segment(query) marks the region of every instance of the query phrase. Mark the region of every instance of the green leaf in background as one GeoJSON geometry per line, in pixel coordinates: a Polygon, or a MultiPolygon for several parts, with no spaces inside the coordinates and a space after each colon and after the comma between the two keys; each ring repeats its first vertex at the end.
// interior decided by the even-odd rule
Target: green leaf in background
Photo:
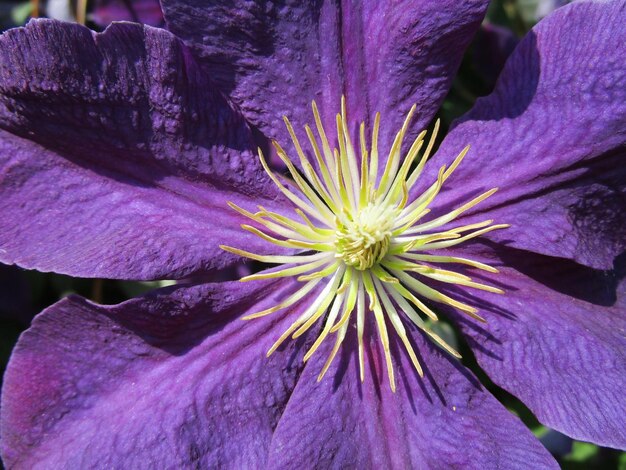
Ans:
{"type": "Polygon", "coordinates": [[[596,445],[584,442],[573,442],[571,453],[563,457],[562,466],[564,470],[575,470],[579,469],[581,470],[589,468],[600,468],[599,463],[599,449],[596,445]]]}
{"type": "Polygon", "coordinates": [[[136,282],[126,281],[118,281],[118,284],[121,290],[130,298],[139,296],[144,294],[151,290],[170,286],[176,284],[176,281],[168,280],[161,281],[136,282]]]}
{"type": "Polygon", "coordinates": [[[21,3],[13,7],[11,11],[11,20],[15,25],[19,25],[24,24],[30,15],[32,11],[32,2],[28,1],[27,2],[21,3]]]}

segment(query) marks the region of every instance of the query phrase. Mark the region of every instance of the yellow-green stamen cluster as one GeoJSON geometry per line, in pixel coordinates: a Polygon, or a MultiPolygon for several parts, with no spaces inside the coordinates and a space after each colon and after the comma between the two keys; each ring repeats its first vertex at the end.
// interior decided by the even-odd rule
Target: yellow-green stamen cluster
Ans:
{"type": "Polygon", "coordinates": [[[277,340],[268,352],[268,357],[290,336],[297,339],[318,321],[323,321],[322,331],[304,357],[306,362],[328,336],[335,334],[334,346],[317,380],[322,379],[344,340],[352,314],[356,314],[360,376],[364,381],[364,331],[366,315],[373,314],[384,352],[391,389],[395,391],[395,381],[389,345],[388,322],[402,341],[417,372],[424,374],[407,335],[402,316],[422,330],[441,347],[456,357],[461,356],[441,338],[427,327],[422,316],[437,322],[437,316],[422,300],[447,304],[483,322],[475,308],[440,292],[421,281],[435,281],[454,284],[496,293],[504,293],[501,289],[474,281],[468,276],[435,266],[456,263],[491,272],[498,272],[495,268],[470,259],[431,254],[508,225],[492,225],[493,220],[441,230],[460,215],[495,193],[496,188],[489,190],[448,213],[425,222],[423,218],[430,212],[429,207],[445,182],[467,154],[469,147],[464,148],[450,166],[440,168],[437,179],[420,196],[409,202],[409,192],[417,181],[432,150],[439,122],[420,157],[426,131],[417,136],[403,160],[401,153],[402,143],[415,109],[414,105],[392,144],[382,175],[378,176],[378,135],[381,116],[376,115],[369,150],[366,141],[364,123],[360,127],[360,163],[349,134],[344,99],[342,108],[336,119],[339,148],[331,149],[316,104],[312,104],[319,141],[309,126],[305,127],[315,164],[307,157],[289,121],[285,121],[299,158],[301,174],[278,143],[273,142],[278,155],[288,168],[298,192],[290,190],[270,169],[261,151],[259,156],[265,170],[286,197],[293,203],[296,217],[292,218],[269,211],[262,207],[254,214],[231,203],[230,206],[257,224],[241,226],[274,245],[300,250],[301,254],[265,256],[222,245],[224,250],[258,261],[283,265],[280,269],[246,276],[242,281],[294,276],[303,284],[297,291],[272,308],[249,315],[245,319],[265,316],[300,302],[306,302],[304,311],[277,340]]]}

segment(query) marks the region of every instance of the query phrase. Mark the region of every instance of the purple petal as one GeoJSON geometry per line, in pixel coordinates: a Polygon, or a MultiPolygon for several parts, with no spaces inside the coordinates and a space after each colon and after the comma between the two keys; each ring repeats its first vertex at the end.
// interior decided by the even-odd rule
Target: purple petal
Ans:
{"type": "Polygon", "coordinates": [[[35,319],[33,325],[19,340],[5,375],[1,410],[2,456],[8,468],[147,468],[215,468],[219,467],[252,468],[265,460],[273,431],[299,374],[301,359],[297,342],[290,343],[268,359],[265,353],[289,319],[290,312],[244,323],[238,317],[270,306],[294,287],[292,281],[255,284],[226,283],[165,289],[115,306],[99,306],[77,297],[65,299],[46,310],[35,319]]]}
{"type": "Polygon", "coordinates": [[[618,150],[626,141],[626,61],[620,46],[626,42],[626,15],[624,2],[580,2],[560,9],[531,31],[509,59],[493,94],[479,101],[445,140],[440,151],[430,166],[428,180],[432,180],[439,166],[453,157],[467,144],[472,145],[470,153],[447,183],[448,190],[437,199],[445,205],[496,186],[501,190],[478,207],[480,219],[493,218],[499,222],[513,224],[508,230],[495,232],[493,238],[519,248],[560,257],[566,257],[596,268],[610,269],[614,257],[626,249],[626,170],[623,150],[618,150]]]}
{"type": "Polygon", "coordinates": [[[153,26],[162,26],[164,22],[162,11],[158,0],[95,0],[93,10],[91,16],[94,22],[101,27],[105,27],[114,21],[131,21],[145,24],[153,26]]]}
{"type": "Polygon", "coordinates": [[[574,438],[612,447],[626,448],[626,402],[623,391],[626,373],[626,284],[623,267],[614,272],[595,271],[567,260],[560,260],[506,248],[498,252],[500,274],[486,276],[487,282],[499,285],[507,292],[503,295],[491,294],[475,291],[466,301],[480,308],[487,323],[481,324],[465,319],[460,322],[479,363],[494,382],[518,397],[531,409],[542,423],[574,438]]]}
{"type": "Polygon", "coordinates": [[[272,206],[278,192],[260,167],[251,130],[242,118],[211,85],[206,71],[201,70],[181,43],[166,31],[132,24],[116,24],[97,36],[84,27],[50,21],[38,21],[4,34],[0,40],[0,126],[9,132],[0,131],[0,261],[45,271],[51,270],[76,276],[143,279],[177,278],[223,266],[235,259],[218,248],[219,243],[237,243],[254,251],[267,249],[265,241],[240,229],[243,219],[225,204],[228,200],[248,208],[267,203],[272,206]]]}
{"type": "Polygon", "coordinates": [[[276,429],[269,458],[270,468],[558,468],[553,459],[522,423],[502,406],[493,396],[483,389],[475,377],[454,360],[444,356],[416,332],[412,337],[426,373],[424,379],[419,379],[399,340],[392,348],[397,377],[397,392],[392,393],[387,382],[382,350],[375,335],[366,342],[365,382],[360,382],[356,353],[356,334],[351,327],[343,350],[323,380],[317,384],[316,379],[328,352],[320,349],[305,368],[276,429]]]}
{"type": "Polygon", "coordinates": [[[318,2],[290,1],[287,5],[242,1],[207,4],[204,0],[162,0],[167,26],[198,53],[216,72],[218,86],[231,95],[247,117],[268,136],[276,138],[284,144],[290,141],[281,119],[284,114],[292,120],[297,131],[312,121],[309,103],[314,98],[320,106],[328,131],[335,129],[334,116],[340,109],[340,96],[345,93],[351,123],[372,119],[376,111],[382,112],[381,148],[387,151],[390,138],[396,133],[412,103],[418,103],[418,118],[414,128],[419,129],[430,121],[446,93],[466,47],[484,15],[488,1],[469,2],[424,0],[393,2],[356,2],[346,5],[334,1],[318,2]]]}
{"type": "Polygon", "coordinates": [[[519,41],[513,31],[507,28],[488,23],[482,25],[476,34],[476,38],[472,47],[472,58],[474,67],[482,79],[483,79],[488,90],[492,90],[508,58],[516,47],[519,41]]]}

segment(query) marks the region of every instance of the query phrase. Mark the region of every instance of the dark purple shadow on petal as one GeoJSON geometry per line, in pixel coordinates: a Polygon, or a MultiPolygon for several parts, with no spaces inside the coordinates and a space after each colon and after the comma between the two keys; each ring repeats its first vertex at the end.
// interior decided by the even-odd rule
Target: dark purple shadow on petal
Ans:
{"type": "MultiPolygon", "coordinates": [[[[492,212],[499,222],[507,222],[498,217],[498,209],[506,210],[509,205],[518,203],[522,211],[525,203],[532,204],[532,200],[542,198],[551,194],[562,192],[562,204],[567,206],[568,216],[575,233],[579,234],[577,248],[589,252],[601,253],[603,245],[609,244],[617,249],[626,249],[626,182],[626,151],[623,147],[607,151],[592,160],[580,161],[558,172],[575,175],[564,182],[557,182],[532,193],[527,193],[492,206],[484,213],[477,212],[476,217],[483,217],[492,212]]],[[[514,241],[506,239],[507,230],[493,235],[499,243],[506,245],[514,241]]],[[[457,200],[445,206],[449,208],[458,205],[457,200]]],[[[476,209],[480,211],[480,206],[476,209]]]]}
{"type": "Polygon", "coordinates": [[[273,206],[279,193],[264,173],[255,153],[258,139],[241,114],[212,85],[210,74],[196,63],[185,46],[167,31],[128,23],[117,23],[98,35],[81,26],[42,19],[2,35],[0,41],[0,125],[4,147],[1,164],[10,171],[3,183],[6,216],[14,225],[22,218],[29,231],[7,224],[4,233],[9,249],[1,253],[3,261],[43,271],[54,271],[82,277],[141,279],[166,279],[179,278],[225,266],[236,259],[218,248],[218,244],[248,236],[250,250],[255,251],[253,238],[240,229],[241,218],[226,206],[227,199],[243,206],[259,202],[273,206]],[[33,197],[46,192],[47,198],[33,197]],[[93,242],[99,236],[103,243],[93,242]]]}
{"type": "MultiPolygon", "coordinates": [[[[492,258],[500,257],[508,265],[492,277],[507,276],[519,289],[494,298],[499,305],[516,313],[515,319],[505,320],[487,305],[483,315],[487,320],[482,333],[483,327],[455,312],[449,314],[465,333],[464,337],[473,350],[480,365],[494,382],[522,400],[543,423],[574,438],[618,448],[624,447],[623,412],[624,325],[624,306],[626,302],[626,252],[617,257],[612,270],[598,270],[579,265],[570,261],[503,247],[492,243],[492,258]],[[489,341],[490,331],[502,339],[499,344],[489,341]]],[[[477,291],[466,296],[469,303],[494,295],[477,291]]]]}
{"type": "Polygon", "coordinates": [[[309,102],[316,98],[324,123],[332,129],[342,93],[346,96],[348,113],[354,121],[369,121],[377,110],[389,126],[381,127],[380,143],[387,147],[412,103],[418,102],[418,123],[409,132],[413,134],[430,121],[446,92],[464,51],[484,15],[488,2],[350,2],[321,1],[305,2],[204,2],[200,0],[163,0],[163,5],[168,27],[216,71],[216,84],[239,105],[247,117],[269,136],[279,139],[283,145],[290,140],[280,123],[282,115],[287,115],[295,125],[296,133],[301,134],[301,126],[310,121],[309,102]]]}
{"type": "MultiPolygon", "coordinates": [[[[464,329],[468,329],[478,334],[483,338],[482,342],[475,341],[472,336],[464,335],[463,339],[467,342],[470,347],[479,349],[483,353],[496,360],[503,360],[502,356],[497,353],[498,348],[502,346],[502,341],[495,336],[485,327],[483,327],[481,323],[474,321],[462,313],[447,307],[442,307],[441,310],[445,313],[446,317],[464,329]],[[493,348],[488,348],[485,344],[493,345],[493,348]]],[[[504,317],[515,322],[515,317],[510,313],[504,317]]],[[[476,300],[471,298],[464,298],[463,301],[469,303],[476,300]]],[[[491,309],[497,309],[493,304],[491,309]]],[[[490,311],[482,308],[483,311],[490,311]]]]}
{"type": "Polygon", "coordinates": [[[477,71],[486,83],[485,84],[489,90],[493,89],[495,83],[506,61],[513,51],[519,42],[514,33],[509,29],[495,24],[485,23],[481,27],[477,32],[471,51],[474,64],[477,71]]]}
{"type": "MultiPolygon", "coordinates": [[[[596,268],[611,270],[613,259],[625,249],[623,234],[623,211],[614,210],[624,203],[622,184],[616,188],[597,186],[593,180],[579,186],[588,168],[574,163],[586,160],[591,167],[596,159],[614,160],[609,151],[624,146],[624,75],[623,58],[617,45],[623,42],[623,2],[577,2],[556,12],[538,25],[520,44],[507,62],[493,94],[478,100],[474,108],[456,124],[433,159],[437,164],[449,162],[464,145],[471,144],[473,151],[449,180],[449,187],[440,194],[435,204],[441,205],[476,186],[500,187],[500,191],[479,206],[473,214],[480,212],[512,225],[508,232],[492,233],[493,240],[514,235],[512,244],[518,248],[572,260],[596,268]],[[610,202],[606,212],[619,217],[606,217],[601,202],[604,198],[610,202]],[[611,226],[614,231],[608,239],[605,233],[611,226]],[[578,206],[579,198],[584,198],[586,204],[578,206]]],[[[434,173],[437,168],[429,168],[427,173],[434,173]]],[[[619,162],[614,171],[624,166],[619,162]]]]}
{"type": "Polygon", "coordinates": [[[510,247],[503,247],[496,243],[485,241],[485,245],[489,246],[500,258],[504,264],[543,284],[549,288],[564,294],[596,305],[608,307],[614,305],[617,299],[617,290],[622,280],[626,275],[626,251],[615,258],[613,270],[601,270],[588,267],[567,259],[554,258],[510,247]],[[567,272],[567,277],[563,276],[567,272]]]}
{"type": "MultiPolygon", "coordinates": [[[[412,343],[417,357],[424,370],[424,376],[430,383],[432,388],[436,393],[441,402],[445,405],[446,401],[440,387],[438,386],[426,360],[415,343],[414,336],[418,334],[429,344],[429,352],[433,354],[437,351],[444,360],[451,364],[458,372],[466,378],[468,382],[474,386],[477,390],[483,390],[483,387],[478,378],[457,359],[440,348],[432,342],[429,337],[415,326],[403,318],[406,327],[413,331],[413,337],[410,337],[411,344],[412,343]]],[[[398,337],[395,339],[398,348],[403,347],[398,337]]],[[[418,374],[412,367],[410,371],[415,374],[418,374]]]]}
{"type": "MultiPolygon", "coordinates": [[[[479,380],[455,358],[439,349],[416,326],[402,318],[405,327],[413,333],[408,336],[417,358],[423,369],[424,377],[420,378],[416,370],[408,363],[398,361],[399,357],[406,354],[405,347],[395,332],[392,325],[386,320],[396,381],[402,380],[406,388],[406,392],[414,412],[416,411],[413,393],[409,385],[412,381],[407,377],[411,376],[418,382],[424,396],[431,404],[435,400],[439,401],[443,406],[447,406],[447,402],[443,393],[429,368],[427,361],[415,343],[412,335],[419,335],[428,345],[430,354],[440,352],[442,357],[448,362],[478,390],[482,390],[482,386],[479,380]],[[425,381],[429,384],[427,388],[425,381]]],[[[378,369],[373,364],[384,364],[385,360],[372,311],[366,313],[365,336],[366,380],[372,380],[374,390],[379,399],[383,396],[381,388],[389,385],[386,365],[378,369]]],[[[338,355],[335,359],[339,363],[333,376],[333,393],[337,393],[345,379],[346,374],[353,373],[357,385],[359,398],[363,398],[363,392],[357,367],[349,371],[350,361],[358,361],[358,350],[356,346],[356,338],[352,338],[343,345],[338,355]]],[[[347,334],[354,336],[353,331],[347,334]]]]}
{"type": "MultiPolygon", "coordinates": [[[[506,83],[506,87],[500,84],[501,78],[497,82],[495,91],[490,97],[494,96],[506,102],[507,106],[477,107],[481,112],[470,112],[455,120],[450,127],[450,131],[466,121],[499,121],[509,118],[514,118],[522,114],[532,101],[539,83],[540,70],[540,59],[535,32],[530,31],[524,39],[523,43],[527,49],[525,75],[506,83]]],[[[478,187],[473,183],[468,190],[464,184],[453,185],[449,183],[443,185],[441,191],[432,208],[429,218],[434,218],[460,205],[484,191],[491,189],[491,187],[478,187]]],[[[436,180],[439,169],[443,164],[449,165],[462,149],[460,146],[444,156],[439,152],[427,163],[423,174],[414,186],[410,194],[411,199],[419,196],[436,180]]],[[[481,158],[470,149],[467,159],[481,158]]],[[[465,142],[464,145],[472,145],[472,142],[465,142]]],[[[484,98],[478,98],[477,103],[481,102],[484,98]]]]}
{"type": "MultiPolygon", "coordinates": [[[[409,365],[396,360],[402,354],[406,354],[404,345],[394,332],[390,338],[390,347],[392,354],[392,360],[394,360],[394,370],[396,375],[396,379],[401,378],[406,387],[406,392],[411,404],[414,414],[416,412],[414,392],[409,384],[412,383],[408,376],[412,376],[417,380],[424,395],[431,404],[436,400],[443,406],[447,406],[447,402],[429,367],[422,353],[411,336],[409,336],[409,340],[413,347],[415,354],[423,369],[424,377],[420,378],[416,370],[411,367],[405,367],[409,365]],[[429,383],[429,387],[426,386],[425,382],[429,383]]],[[[424,335],[411,325],[404,322],[405,326],[411,329],[414,333],[424,337],[424,335]]],[[[453,364],[464,376],[469,377],[463,370],[458,368],[457,364],[453,364]]],[[[433,350],[429,344],[429,349],[433,350]]]]}
{"type": "MultiPolygon", "coordinates": [[[[531,30],[523,40],[524,44],[528,51],[526,57],[526,74],[519,77],[515,80],[508,82],[506,87],[507,101],[508,106],[488,108],[483,109],[481,113],[474,113],[463,116],[457,120],[452,124],[451,129],[468,120],[479,121],[489,121],[493,120],[497,121],[506,118],[513,118],[522,114],[533,99],[539,83],[539,77],[541,73],[539,52],[537,46],[537,41],[536,34],[531,30]]],[[[496,88],[501,80],[497,79],[496,88]]],[[[501,88],[497,88],[498,92],[501,88]]]]}
{"type": "MultiPolygon", "coordinates": [[[[337,468],[523,468],[521,462],[528,464],[531,453],[513,451],[515,446],[522,445],[526,435],[549,460],[549,456],[525,427],[474,381],[468,383],[467,377],[458,373],[458,360],[452,368],[443,358],[444,354],[411,329],[409,333],[421,359],[428,369],[423,380],[416,373],[395,334],[391,336],[391,349],[396,375],[397,393],[391,392],[379,341],[370,316],[366,325],[366,348],[372,352],[364,359],[371,364],[366,369],[365,383],[359,385],[357,354],[350,354],[349,367],[357,373],[345,373],[344,366],[332,365],[328,374],[341,376],[341,387],[325,379],[316,384],[315,378],[332,345],[323,345],[305,368],[274,433],[269,466],[283,468],[308,467],[337,468]],[[473,444],[466,449],[461,444],[464,440],[473,444]],[[372,367],[378,371],[376,377],[369,373],[372,367]],[[486,397],[493,408],[484,407],[486,397]],[[497,426],[502,426],[502,432],[493,433],[497,426]],[[473,409],[476,413],[475,418],[469,416],[473,409]],[[497,409],[498,417],[490,415],[497,409]],[[477,465],[476,458],[485,460],[477,465]],[[463,422],[463,429],[455,427],[463,422]],[[470,458],[471,451],[477,453],[470,458]]],[[[350,327],[343,346],[354,352],[357,346],[356,329],[350,327]]],[[[533,466],[537,468],[548,468],[546,460],[533,466]]]]}
{"type": "MultiPolygon", "coordinates": [[[[190,285],[172,286],[151,292],[144,297],[146,303],[141,305],[142,309],[149,309],[153,304],[157,310],[153,311],[154,319],[143,315],[138,315],[126,306],[131,301],[123,303],[117,308],[113,307],[103,313],[121,326],[131,331],[151,346],[161,349],[173,355],[180,356],[184,355],[207,338],[206,331],[210,331],[210,336],[218,333],[232,321],[240,321],[245,326],[244,321],[238,319],[242,312],[250,310],[263,299],[269,297],[274,287],[270,284],[269,288],[258,292],[256,296],[248,296],[237,302],[237,309],[232,309],[219,315],[207,315],[206,312],[215,300],[209,297],[202,299],[193,311],[184,315],[172,315],[172,309],[180,310],[180,301],[176,293],[184,293],[190,289],[190,285]],[[180,342],[176,342],[175,337],[180,337],[180,342]],[[202,310],[202,304],[206,304],[206,309],[202,310]]],[[[290,361],[290,367],[300,348],[305,342],[307,334],[293,342],[299,345],[295,349],[290,361]]],[[[279,285],[280,290],[284,292],[282,296],[286,297],[299,288],[299,285],[293,285],[285,289],[284,285],[279,285]]],[[[71,300],[89,307],[91,302],[79,296],[71,296],[71,300]]],[[[280,351],[292,347],[287,344],[283,344],[280,351]]]]}
{"type": "Polygon", "coordinates": [[[571,169],[584,168],[584,173],[572,184],[563,185],[573,189],[577,198],[569,207],[569,214],[574,228],[580,235],[580,245],[590,252],[599,252],[607,242],[617,248],[626,249],[626,163],[626,149],[622,147],[607,152],[585,165],[582,162],[571,169]],[[594,237],[584,236],[594,233],[594,237]]]}
{"type": "MultiPolygon", "coordinates": [[[[485,245],[494,251],[504,265],[508,266],[560,293],[600,306],[609,307],[614,305],[617,299],[617,290],[621,282],[626,276],[626,252],[616,258],[614,269],[610,271],[594,269],[574,262],[570,260],[554,258],[509,247],[485,240],[480,243],[471,244],[475,246],[485,245]]],[[[470,347],[478,350],[483,354],[500,361],[504,359],[496,352],[503,343],[478,322],[451,308],[440,306],[441,310],[463,328],[481,335],[484,340],[478,341],[468,335],[463,336],[470,347]],[[489,348],[487,344],[492,344],[495,348],[489,348]]],[[[469,289],[452,286],[442,286],[442,290],[455,298],[478,308],[489,323],[489,315],[494,314],[514,322],[520,321],[517,315],[476,295],[469,289]]],[[[483,281],[509,291],[517,291],[517,288],[507,284],[504,275],[499,283],[499,277],[485,279],[482,273],[459,267],[459,272],[470,275],[478,281],[483,281]]]]}
{"type": "MultiPolygon", "coordinates": [[[[119,467],[145,467],[147,461],[174,468],[213,468],[227,462],[241,461],[244,469],[263,460],[273,430],[302,368],[301,358],[290,359],[297,367],[288,367],[290,351],[278,351],[269,359],[263,357],[276,331],[289,324],[291,313],[255,320],[242,329],[235,317],[250,313],[244,310],[259,301],[255,308],[268,308],[292,281],[279,280],[255,286],[226,283],[175,289],[169,288],[114,306],[99,306],[74,297],[59,302],[37,317],[32,328],[25,333],[14,353],[2,399],[2,451],[7,463],[22,463],[25,468],[38,463],[51,468],[79,468],[96,466],[119,467]],[[260,427],[250,432],[246,422],[258,422],[260,427]],[[119,416],[111,415],[113,407],[128,412],[119,416]],[[194,342],[198,349],[182,354],[194,342]],[[205,335],[201,345],[196,340],[197,334],[205,335]],[[165,393],[156,392],[155,387],[165,386],[165,393]],[[201,321],[203,317],[216,317],[215,321],[201,321]],[[157,381],[153,375],[156,367],[160,372],[157,381]]],[[[294,341],[289,347],[298,349],[294,341]]]]}
{"type": "MultiPolygon", "coordinates": [[[[330,377],[326,376],[325,380],[333,380],[333,393],[337,393],[346,374],[353,373],[355,382],[357,385],[357,392],[360,399],[363,399],[363,388],[360,380],[358,368],[352,368],[352,371],[349,371],[350,367],[350,361],[356,358],[358,361],[358,352],[352,348],[342,346],[335,360],[338,362],[336,372],[330,377]]],[[[381,394],[380,389],[380,380],[374,368],[370,367],[369,373],[376,381],[375,392],[379,398],[381,394]]],[[[373,359],[372,355],[373,353],[370,348],[366,348],[365,353],[368,357],[369,364],[371,364],[373,359]]],[[[350,329],[345,337],[351,334],[350,329]]]]}
{"type": "MultiPolygon", "coordinates": [[[[185,109],[184,119],[201,116],[210,120],[185,132],[185,143],[207,151],[216,147],[242,151],[255,149],[254,140],[246,123],[230,106],[219,92],[214,91],[209,72],[197,65],[186,47],[164,33],[127,24],[115,24],[98,36],[80,25],[64,25],[72,32],[63,37],[51,27],[53,21],[30,22],[25,31],[30,37],[38,33],[55,34],[72,55],[73,68],[65,71],[65,77],[51,74],[44,79],[52,83],[41,83],[41,92],[48,86],[52,87],[45,99],[39,99],[36,106],[28,106],[28,99],[32,100],[35,92],[24,93],[19,82],[3,84],[2,128],[17,135],[28,138],[46,147],[60,152],[70,160],[95,172],[128,184],[150,186],[168,176],[186,174],[193,168],[183,155],[174,154],[176,141],[168,142],[168,133],[180,131],[172,118],[177,103],[165,94],[175,92],[189,99],[188,105],[196,108],[185,109]],[[168,48],[169,59],[184,67],[174,72],[179,76],[156,84],[155,89],[143,88],[133,80],[145,80],[148,76],[126,64],[149,64],[152,60],[148,46],[168,48]],[[98,92],[91,83],[83,108],[71,107],[81,87],[80,78],[89,84],[91,80],[102,79],[101,86],[110,87],[98,92]],[[107,76],[99,70],[103,63],[109,63],[109,74],[121,73],[116,82],[106,83],[107,76]],[[125,44],[124,57],[110,56],[122,40],[125,44]],[[126,84],[122,75],[126,66],[131,76],[126,84]],[[98,126],[89,120],[94,113],[98,115],[98,126]],[[221,126],[230,126],[229,132],[216,132],[221,126]],[[158,134],[155,129],[161,122],[164,134],[158,134]],[[128,107],[132,101],[134,116],[128,107]],[[104,99],[97,93],[105,93],[104,99]],[[139,119],[148,116],[152,119],[139,119]]],[[[150,72],[164,76],[170,72],[164,64],[161,70],[155,68],[150,72]]],[[[61,60],[62,53],[48,51],[52,60],[61,60]]],[[[213,178],[212,184],[220,187],[220,178],[213,178]]]]}

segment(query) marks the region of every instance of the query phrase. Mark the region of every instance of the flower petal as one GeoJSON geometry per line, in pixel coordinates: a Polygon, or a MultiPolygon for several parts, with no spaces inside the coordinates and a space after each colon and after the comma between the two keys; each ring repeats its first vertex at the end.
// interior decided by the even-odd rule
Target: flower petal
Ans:
{"type": "Polygon", "coordinates": [[[245,323],[237,317],[269,306],[294,286],[292,281],[273,282],[250,285],[235,282],[164,289],[116,306],[98,306],[76,296],[62,300],[39,315],[19,340],[7,370],[3,387],[1,412],[2,457],[9,468],[155,468],[206,468],[227,467],[252,468],[265,460],[274,428],[299,374],[301,355],[295,341],[266,359],[265,353],[275,339],[277,332],[285,328],[288,315],[275,315],[245,323]]]}
{"type": "Polygon", "coordinates": [[[566,257],[596,268],[610,269],[614,258],[626,248],[626,173],[623,146],[626,142],[626,60],[620,46],[626,42],[626,4],[622,1],[610,2],[580,2],[561,8],[534,28],[521,43],[509,60],[492,95],[480,100],[447,137],[429,169],[429,180],[434,180],[439,166],[449,160],[469,143],[472,147],[467,157],[446,184],[438,200],[443,205],[493,187],[499,187],[501,191],[477,207],[482,216],[513,225],[509,230],[494,232],[493,238],[519,248],[560,257],[566,257]]]}
{"type": "Polygon", "coordinates": [[[483,389],[475,377],[456,362],[437,351],[418,333],[413,333],[413,341],[426,373],[422,380],[418,377],[400,343],[392,346],[397,379],[397,392],[391,393],[384,368],[384,358],[377,338],[372,336],[366,344],[365,382],[360,383],[356,352],[356,334],[351,327],[342,351],[323,380],[317,384],[316,377],[329,351],[317,353],[306,366],[276,428],[269,457],[269,468],[559,468],[556,463],[520,420],[507,411],[493,396],[483,389]]]}
{"type": "Polygon", "coordinates": [[[153,26],[162,26],[164,22],[163,14],[158,0],[97,0],[94,4],[93,10],[91,14],[91,18],[98,26],[105,27],[114,21],[131,21],[145,24],[153,26]]]}
{"type": "Polygon", "coordinates": [[[464,300],[479,308],[487,323],[478,324],[466,318],[459,321],[479,363],[494,382],[518,397],[531,409],[542,423],[574,438],[612,447],[626,448],[626,402],[623,391],[626,372],[626,284],[623,258],[618,270],[612,272],[596,271],[569,261],[556,259],[507,248],[499,250],[484,260],[497,265],[501,273],[484,275],[488,283],[495,283],[507,291],[503,296],[475,291],[464,300]]]}
{"type": "Polygon", "coordinates": [[[516,47],[519,41],[515,33],[509,28],[489,23],[484,23],[478,31],[473,45],[471,49],[473,65],[489,91],[493,90],[495,83],[503,68],[508,58],[516,47]]]}
{"type": "Polygon", "coordinates": [[[267,203],[272,206],[278,192],[260,167],[251,128],[210,85],[206,72],[200,69],[180,42],[166,31],[127,23],[113,25],[104,33],[96,35],[84,27],[50,21],[34,21],[25,27],[7,32],[0,39],[0,128],[0,180],[0,261],[45,271],[55,271],[76,276],[137,279],[176,278],[222,266],[236,259],[218,248],[220,242],[240,243],[253,251],[266,249],[259,238],[239,229],[243,219],[225,205],[228,200],[248,208],[267,203]]]}
{"type": "Polygon", "coordinates": [[[291,119],[299,132],[305,123],[311,123],[309,102],[314,99],[318,102],[328,130],[334,130],[335,115],[340,109],[340,96],[345,94],[352,123],[371,119],[378,110],[382,113],[385,125],[381,131],[381,147],[386,150],[412,104],[418,103],[419,113],[415,129],[425,126],[435,113],[447,91],[464,51],[485,13],[488,1],[416,0],[393,2],[353,2],[348,6],[335,1],[274,3],[241,1],[208,3],[202,0],[163,0],[162,4],[168,28],[183,40],[218,72],[217,85],[233,97],[248,119],[266,134],[284,143],[290,141],[280,119],[284,114],[291,119]]]}

